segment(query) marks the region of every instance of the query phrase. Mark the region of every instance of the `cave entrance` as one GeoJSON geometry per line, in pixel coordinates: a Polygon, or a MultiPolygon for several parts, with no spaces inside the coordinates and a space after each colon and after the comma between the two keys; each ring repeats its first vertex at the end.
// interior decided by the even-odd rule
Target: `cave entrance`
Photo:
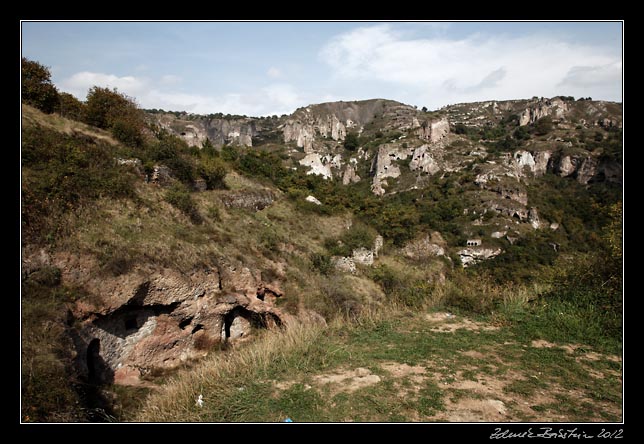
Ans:
{"type": "Polygon", "coordinates": [[[234,309],[225,316],[222,334],[222,340],[226,341],[233,340],[248,336],[251,332],[251,325],[252,314],[246,310],[238,309],[234,309]]]}
{"type": "Polygon", "coordinates": [[[100,383],[100,360],[101,362],[100,353],[100,340],[97,338],[93,338],[90,342],[87,348],[86,360],[87,364],[88,374],[88,379],[91,384],[95,384],[100,383]]]}

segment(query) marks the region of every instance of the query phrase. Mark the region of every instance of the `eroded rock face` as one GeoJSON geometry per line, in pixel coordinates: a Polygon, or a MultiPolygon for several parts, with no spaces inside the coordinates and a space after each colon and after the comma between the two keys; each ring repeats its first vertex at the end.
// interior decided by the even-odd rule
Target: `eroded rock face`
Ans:
{"type": "Polygon", "coordinates": [[[395,178],[399,177],[401,173],[400,168],[397,164],[396,161],[405,159],[412,154],[412,149],[404,148],[391,144],[385,144],[379,147],[377,156],[374,159],[372,166],[372,171],[374,175],[371,188],[373,193],[377,195],[383,195],[385,192],[383,185],[387,185],[384,179],[389,178],[395,178]]]}
{"type": "Polygon", "coordinates": [[[25,272],[32,273],[43,267],[55,267],[61,270],[61,283],[81,289],[88,295],[69,306],[68,330],[76,351],[75,363],[78,373],[92,383],[118,383],[135,385],[139,377],[155,369],[172,369],[184,362],[202,357],[219,343],[247,337],[257,328],[269,328],[286,324],[290,318],[274,306],[275,299],[284,295],[273,283],[263,283],[259,272],[221,258],[218,264],[212,266],[202,265],[188,273],[152,265],[136,265],[128,272],[117,276],[101,273],[94,256],[57,252],[50,255],[44,251],[26,251],[25,272]]]}
{"type": "Polygon", "coordinates": [[[423,260],[431,257],[444,256],[445,252],[446,243],[438,231],[431,234],[427,234],[420,238],[411,241],[406,244],[402,250],[402,253],[408,258],[416,260],[423,260]]]}
{"type": "Polygon", "coordinates": [[[440,170],[440,166],[431,150],[429,145],[422,145],[414,150],[411,161],[409,165],[410,170],[414,171],[419,170],[430,174],[434,174],[440,170]]]}
{"type": "Polygon", "coordinates": [[[483,260],[486,260],[492,258],[501,254],[502,250],[498,248],[472,247],[470,248],[466,248],[459,251],[457,253],[460,257],[463,267],[465,268],[471,265],[473,265],[483,260]]]}
{"type": "Polygon", "coordinates": [[[276,197],[273,192],[266,190],[251,191],[245,190],[243,191],[233,191],[223,194],[220,198],[225,207],[232,208],[240,208],[255,211],[261,210],[271,205],[274,201],[276,197]]]}
{"type": "Polygon", "coordinates": [[[416,131],[416,132],[419,137],[432,143],[438,142],[440,140],[448,134],[449,134],[449,123],[447,118],[442,118],[438,120],[432,120],[424,121],[421,125],[416,131]]]}
{"type": "Polygon", "coordinates": [[[347,185],[352,183],[356,183],[360,181],[361,177],[357,175],[355,167],[350,162],[346,167],[343,176],[343,180],[342,178],[343,185],[347,185]]]}
{"type": "Polygon", "coordinates": [[[538,120],[546,116],[550,116],[556,119],[562,119],[569,110],[567,103],[559,98],[555,98],[551,99],[544,99],[532,104],[519,115],[519,125],[523,126],[534,123],[538,120]]]}
{"type": "Polygon", "coordinates": [[[190,119],[178,117],[169,113],[156,116],[156,120],[160,126],[183,140],[190,146],[194,146],[201,147],[207,139],[215,146],[221,146],[225,144],[232,144],[252,147],[252,141],[258,132],[257,123],[256,119],[243,117],[237,118],[209,118],[205,116],[198,116],[190,119]]]}
{"type": "Polygon", "coordinates": [[[320,154],[316,153],[309,153],[302,159],[298,162],[302,165],[310,168],[307,174],[311,174],[320,175],[327,179],[331,179],[333,176],[331,170],[331,164],[323,162],[323,158],[320,154]]]}

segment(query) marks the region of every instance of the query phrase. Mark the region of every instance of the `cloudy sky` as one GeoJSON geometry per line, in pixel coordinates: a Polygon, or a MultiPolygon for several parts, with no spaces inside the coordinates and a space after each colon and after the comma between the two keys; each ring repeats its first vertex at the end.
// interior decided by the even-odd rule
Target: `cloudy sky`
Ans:
{"type": "Polygon", "coordinates": [[[185,111],[205,114],[218,112],[256,116],[291,113],[298,107],[328,101],[385,98],[432,110],[454,103],[495,99],[499,100],[564,95],[614,101],[622,101],[622,22],[233,22],[22,22],[22,55],[50,67],[53,81],[58,88],[83,100],[92,85],[115,87],[136,99],[142,107],[185,111]]]}

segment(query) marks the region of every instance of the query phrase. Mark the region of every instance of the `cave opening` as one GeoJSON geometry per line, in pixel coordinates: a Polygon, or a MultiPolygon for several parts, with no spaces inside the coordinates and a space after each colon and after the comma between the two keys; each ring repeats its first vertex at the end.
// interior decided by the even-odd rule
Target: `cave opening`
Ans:
{"type": "Polygon", "coordinates": [[[100,339],[94,337],[90,342],[87,348],[86,357],[87,366],[88,372],[88,381],[92,384],[100,383],[100,339]]]}

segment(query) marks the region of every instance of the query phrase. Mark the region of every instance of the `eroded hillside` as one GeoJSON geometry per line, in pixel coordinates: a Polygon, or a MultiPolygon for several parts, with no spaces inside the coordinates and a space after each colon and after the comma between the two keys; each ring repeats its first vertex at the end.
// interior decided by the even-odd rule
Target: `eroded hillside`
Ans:
{"type": "MultiPolygon", "coordinates": [[[[496,323],[517,323],[516,309],[538,299],[563,296],[561,310],[593,318],[586,310],[597,281],[615,277],[614,263],[604,258],[622,258],[610,236],[621,236],[614,224],[621,216],[621,111],[618,104],[557,98],[455,105],[431,113],[385,99],[312,105],[287,116],[257,119],[243,116],[201,116],[155,112],[145,118],[153,123],[134,138],[117,125],[103,129],[22,105],[22,236],[23,418],[40,421],[125,420],[135,418],[132,400],[144,396],[180,367],[187,372],[207,355],[207,362],[217,362],[264,336],[262,330],[288,331],[290,327],[318,329],[344,318],[344,329],[391,304],[424,313],[430,306],[494,317],[496,323]],[[584,272],[589,293],[566,293],[584,272]],[[566,298],[583,298],[583,309],[568,303],[566,298]]],[[[621,310],[620,280],[605,286],[599,303],[611,308],[592,322],[574,327],[570,340],[591,342],[599,351],[617,353],[621,324],[612,309],[621,310]]],[[[321,365],[316,385],[346,369],[349,379],[392,374],[408,368],[389,359],[363,374],[354,373],[365,366],[343,361],[339,370],[321,365]]],[[[412,420],[451,420],[430,405],[397,412],[412,420]]],[[[426,400],[437,380],[420,375],[431,369],[420,359],[418,379],[409,389],[426,400]]],[[[533,418],[524,407],[512,407],[508,416],[463,416],[475,420],[533,418]]],[[[312,419],[384,420],[399,416],[355,417],[340,411],[312,419]]],[[[288,378],[274,386],[286,392],[312,381],[288,378]]],[[[559,340],[557,327],[546,326],[531,339],[559,340]]],[[[618,417],[614,405],[608,405],[595,419],[618,417]]],[[[619,403],[617,392],[602,386],[611,403],[619,403]]],[[[321,394],[342,404],[342,391],[321,394]]],[[[618,382],[605,363],[605,377],[618,382]]],[[[491,407],[513,401],[510,394],[491,407]]],[[[457,395],[448,405],[459,405],[457,395]]],[[[220,420],[202,415],[199,420],[220,420]]]]}

